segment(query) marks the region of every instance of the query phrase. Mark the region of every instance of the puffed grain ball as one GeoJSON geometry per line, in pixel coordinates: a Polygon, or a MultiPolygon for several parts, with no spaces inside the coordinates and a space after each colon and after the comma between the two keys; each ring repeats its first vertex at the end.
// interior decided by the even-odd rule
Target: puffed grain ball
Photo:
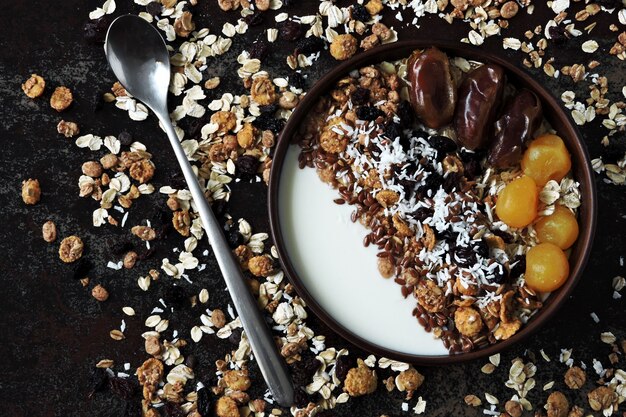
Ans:
{"type": "Polygon", "coordinates": [[[242,391],[246,391],[251,386],[251,382],[247,368],[240,370],[229,370],[224,373],[224,380],[228,388],[235,390],[242,391]]]}
{"type": "Polygon", "coordinates": [[[548,397],[546,406],[547,412],[547,417],[567,417],[569,410],[569,403],[567,399],[564,394],[558,391],[554,391],[548,397]]]}
{"type": "Polygon", "coordinates": [[[220,309],[214,309],[211,316],[211,321],[215,327],[219,329],[223,328],[226,324],[226,318],[224,312],[220,309]]]}
{"type": "Polygon", "coordinates": [[[218,417],[240,417],[239,409],[236,403],[232,398],[223,396],[218,399],[216,403],[216,413],[218,417]]]}
{"type": "Polygon", "coordinates": [[[255,143],[255,136],[256,132],[254,126],[250,123],[245,123],[242,128],[237,134],[236,136],[238,144],[244,149],[248,149],[253,147],[255,143]]]}
{"type": "Polygon", "coordinates": [[[21,87],[25,94],[30,98],[35,98],[39,97],[43,94],[45,87],[45,80],[40,76],[36,74],[32,74],[30,78],[23,83],[21,87]]]}
{"type": "Polygon", "coordinates": [[[424,381],[424,376],[418,372],[415,368],[408,368],[410,369],[401,372],[396,379],[396,383],[400,391],[414,391],[420,387],[424,381]]]}
{"type": "Polygon", "coordinates": [[[354,397],[369,394],[375,391],[377,386],[377,377],[375,371],[366,366],[362,360],[358,358],[357,363],[357,367],[349,370],[344,383],[344,389],[350,396],[354,397]]]}
{"type": "Polygon", "coordinates": [[[73,100],[73,95],[70,89],[63,86],[61,86],[56,88],[52,95],[50,99],[50,104],[52,108],[60,112],[68,108],[71,104],[73,100]]]}
{"type": "Polygon", "coordinates": [[[61,120],[57,125],[57,131],[59,134],[63,134],[65,137],[70,138],[76,135],[80,132],[80,130],[78,126],[75,122],[70,122],[63,120],[61,120]]]}
{"type": "Polygon", "coordinates": [[[59,256],[62,261],[66,263],[71,263],[81,258],[83,252],[84,246],[82,240],[77,236],[73,235],[63,239],[60,245],[59,250],[59,256]]]}
{"type": "Polygon", "coordinates": [[[266,277],[270,275],[273,270],[273,263],[271,259],[267,256],[256,256],[251,258],[248,262],[248,268],[252,274],[258,277],[266,277]]]}
{"type": "Polygon", "coordinates": [[[159,340],[156,336],[150,336],[146,337],[144,345],[146,352],[150,355],[154,356],[159,355],[162,349],[159,340]]]}
{"type": "Polygon", "coordinates": [[[109,297],[109,293],[108,292],[102,285],[98,284],[92,290],[92,297],[101,302],[102,302],[106,301],[109,297]]]}
{"type": "Polygon", "coordinates": [[[21,195],[23,200],[25,204],[29,205],[33,205],[39,202],[41,195],[41,191],[39,181],[36,179],[29,179],[22,182],[22,186],[21,195]]]}
{"type": "Polygon", "coordinates": [[[512,417],[521,417],[523,412],[523,407],[518,401],[510,400],[505,403],[505,409],[508,414],[512,417]]]}
{"type": "Polygon", "coordinates": [[[337,60],[345,60],[349,58],[355,54],[357,49],[357,39],[353,36],[349,34],[342,34],[336,36],[333,40],[330,46],[330,52],[333,57],[337,60]]]}
{"type": "Polygon", "coordinates": [[[269,105],[275,102],[277,97],[274,84],[269,78],[264,76],[254,78],[250,89],[252,98],[255,102],[261,106],[269,105]]]}
{"type": "Polygon", "coordinates": [[[518,13],[519,7],[516,1],[511,0],[507,2],[501,7],[500,11],[501,17],[505,19],[509,19],[513,17],[518,13]]]}
{"type": "Polygon", "coordinates": [[[56,226],[53,221],[48,220],[50,221],[45,222],[42,227],[42,235],[45,242],[51,243],[55,241],[57,236],[56,226]]]}
{"type": "Polygon", "coordinates": [[[128,269],[132,269],[134,266],[138,258],[138,254],[134,251],[130,251],[124,256],[123,263],[124,268],[128,269]]]}
{"type": "Polygon", "coordinates": [[[613,402],[617,401],[617,396],[615,392],[610,388],[605,386],[600,386],[587,394],[590,407],[595,411],[600,411],[606,409],[611,406],[613,402]]]}
{"type": "Polygon", "coordinates": [[[454,319],[455,325],[458,331],[465,336],[470,337],[476,336],[483,329],[483,323],[479,312],[471,307],[460,307],[455,312],[454,319]]]}
{"type": "Polygon", "coordinates": [[[105,155],[100,159],[101,166],[105,169],[110,169],[114,167],[118,164],[118,158],[115,154],[110,153],[105,155]]]}
{"type": "Polygon", "coordinates": [[[393,275],[395,271],[395,267],[391,258],[389,257],[381,257],[377,259],[377,264],[379,272],[383,278],[389,278],[393,275]]]}
{"type": "Polygon", "coordinates": [[[260,11],[266,11],[269,9],[270,5],[270,0],[255,0],[255,4],[256,8],[260,11]]]}

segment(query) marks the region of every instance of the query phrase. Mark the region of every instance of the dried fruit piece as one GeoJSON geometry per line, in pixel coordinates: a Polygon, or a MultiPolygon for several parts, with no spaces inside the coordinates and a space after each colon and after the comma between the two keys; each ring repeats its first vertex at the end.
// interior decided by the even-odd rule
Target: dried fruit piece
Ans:
{"type": "Polygon", "coordinates": [[[538,186],[542,187],[550,180],[560,181],[571,170],[571,157],[563,141],[559,136],[552,134],[544,134],[531,142],[524,154],[521,162],[521,166],[524,173],[534,179],[538,186]]]}
{"type": "Polygon", "coordinates": [[[450,65],[447,55],[438,49],[433,47],[421,52],[414,52],[409,59],[407,66],[408,79],[411,84],[409,91],[411,104],[416,113],[426,126],[433,128],[439,128],[451,122],[453,117],[457,98],[456,87],[450,69],[450,65]]]}
{"type": "Polygon", "coordinates": [[[61,260],[66,263],[71,263],[81,258],[83,252],[84,246],[82,240],[77,236],[73,235],[63,239],[60,245],[59,250],[59,255],[61,260]]]}
{"type": "Polygon", "coordinates": [[[522,176],[506,185],[504,189],[499,193],[496,206],[496,213],[500,220],[512,227],[522,228],[527,226],[537,217],[538,195],[537,186],[532,178],[527,176],[522,176]]]}
{"type": "Polygon", "coordinates": [[[41,195],[41,191],[38,179],[29,179],[24,181],[23,180],[21,194],[23,200],[25,204],[29,205],[33,205],[39,202],[41,195]]]}
{"type": "Polygon", "coordinates": [[[68,108],[71,104],[73,100],[73,96],[71,91],[69,88],[62,86],[56,88],[52,95],[50,99],[50,104],[52,108],[60,112],[68,108]]]}
{"type": "Polygon", "coordinates": [[[542,117],[542,106],[538,97],[532,91],[525,89],[521,89],[517,94],[508,104],[502,116],[496,121],[495,126],[494,135],[489,153],[489,163],[500,168],[505,168],[519,163],[524,145],[528,142],[541,123],[542,117]]]}
{"type": "Polygon", "coordinates": [[[527,285],[535,291],[544,292],[550,292],[555,290],[564,284],[569,275],[569,265],[568,260],[564,252],[557,246],[551,243],[541,243],[529,249],[526,255],[526,267],[525,278],[527,285]]]}
{"type": "Polygon", "coordinates": [[[43,94],[45,87],[45,80],[40,76],[36,74],[32,74],[31,77],[22,84],[22,89],[27,96],[33,99],[39,97],[43,94]]]}
{"type": "Polygon", "coordinates": [[[53,242],[56,240],[57,234],[56,226],[53,221],[49,220],[50,221],[45,222],[43,226],[42,227],[42,235],[44,240],[49,243],[53,242]]]}
{"type": "Polygon", "coordinates": [[[505,76],[503,68],[494,64],[485,64],[468,73],[459,88],[458,95],[458,101],[454,117],[454,123],[457,135],[457,140],[465,147],[472,150],[485,147],[489,140],[489,131],[495,118],[504,90],[505,76]]]}
{"type": "Polygon", "coordinates": [[[566,207],[558,205],[552,215],[541,218],[534,226],[539,242],[551,242],[564,250],[572,246],[578,237],[579,229],[575,215],[566,207]]]}
{"type": "Polygon", "coordinates": [[[91,293],[93,297],[94,298],[99,301],[102,302],[106,301],[109,297],[109,293],[108,292],[102,285],[98,284],[92,289],[92,293],[91,293]]]}

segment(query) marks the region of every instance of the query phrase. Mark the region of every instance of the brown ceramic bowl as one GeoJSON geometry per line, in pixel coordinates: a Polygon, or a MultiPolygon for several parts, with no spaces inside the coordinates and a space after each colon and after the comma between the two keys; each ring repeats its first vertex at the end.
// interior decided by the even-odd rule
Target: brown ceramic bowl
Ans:
{"type": "Polygon", "coordinates": [[[447,364],[475,359],[494,354],[519,342],[537,330],[563,305],[581,277],[591,249],[596,223],[596,190],[588,154],[579,132],[570,118],[550,92],[543,87],[528,74],[517,68],[504,58],[464,44],[450,42],[404,41],[378,47],[360,54],[336,67],[320,80],[308,93],[291,116],[279,139],[273,159],[268,195],[271,231],[284,271],[298,293],[317,316],[338,334],[362,349],[382,356],[406,362],[425,365],[447,364]],[[290,260],[289,248],[285,247],[279,216],[278,198],[280,177],[286,153],[302,123],[321,96],[329,91],[332,85],[352,70],[368,65],[408,57],[414,49],[435,46],[453,56],[458,56],[485,63],[495,63],[506,69],[508,80],[518,87],[525,87],[535,92],[542,101],[545,117],[564,140],[571,154],[574,178],[580,183],[582,203],[579,209],[579,236],[570,253],[570,277],[563,286],[548,297],[542,309],[516,334],[508,339],[476,351],[451,355],[429,356],[413,355],[386,349],[367,341],[342,326],[317,303],[298,276],[290,260]]]}

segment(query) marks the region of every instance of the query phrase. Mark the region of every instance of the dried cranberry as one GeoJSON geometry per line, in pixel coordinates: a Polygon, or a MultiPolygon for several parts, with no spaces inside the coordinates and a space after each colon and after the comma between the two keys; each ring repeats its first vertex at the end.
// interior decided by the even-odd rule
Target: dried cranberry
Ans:
{"type": "Polygon", "coordinates": [[[366,121],[373,121],[380,117],[384,117],[384,112],[377,108],[373,106],[361,106],[356,109],[356,114],[358,119],[366,121]]]}
{"type": "Polygon", "coordinates": [[[243,237],[241,233],[237,230],[233,229],[227,233],[227,240],[230,247],[234,249],[243,244],[243,237]]]}
{"type": "Polygon", "coordinates": [[[301,73],[297,72],[293,72],[288,76],[289,82],[289,84],[295,88],[302,89],[306,86],[305,78],[303,77],[301,73]]]}
{"type": "Polygon", "coordinates": [[[433,208],[427,207],[420,207],[410,214],[414,219],[418,221],[422,221],[422,222],[428,218],[433,216],[434,212],[433,208]]]}
{"type": "Polygon", "coordinates": [[[561,44],[565,42],[569,39],[569,35],[563,27],[558,25],[554,25],[556,26],[550,26],[548,30],[548,32],[552,41],[558,44],[561,44]]]}
{"type": "Polygon", "coordinates": [[[256,59],[263,60],[266,56],[269,51],[269,46],[267,42],[262,40],[258,40],[252,44],[248,52],[251,58],[256,59]]]}
{"type": "Polygon", "coordinates": [[[296,48],[297,52],[303,54],[308,55],[313,54],[319,52],[323,50],[325,46],[324,40],[315,36],[309,36],[298,41],[296,48]]]}
{"type": "Polygon", "coordinates": [[[72,278],[78,280],[85,278],[93,267],[94,266],[92,262],[86,258],[80,258],[73,266],[72,274],[72,278]]]}
{"type": "Polygon", "coordinates": [[[368,11],[363,5],[359,4],[354,4],[351,10],[351,17],[355,20],[361,21],[362,22],[366,22],[370,20],[371,16],[368,11]]]}
{"type": "Polygon", "coordinates": [[[401,126],[397,123],[393,122],[390,122],[385,125],[384,129],[384,133],[386,137],[392,140],[394,140],[397,138],[402,138],[403,135],[401,126]]]}
{"type": "Polygon", "coordinates": [[[351,99],[352,103],[358,105],[362,105],[366,104],[369,100],[371,92],[369,89],[366,89],[361,87],[357,87],[357,88],[352,94],[351,99]]]}
{"type": "Polygon", "coordinates": [[[348,371],[356,365],[354,359],[346,355],[341,355],[336,361],[335,370],[335,374],[340,381],[344,381],[348,373],[348,371]]]}
{"type": "Polygon", "coordinates": [[[212,411],[213,405],[211,400],[209,396],[208,388],[203,387],[197,391],[197,402],[196,400],[197,408],[197,412],[203,417],[208,417],[212,415],[212,411]]]}
{"type": "Polygon", "coordinates": [[[453,140],[447,137],[439,135],[434,135],[427,139],[429,143],[437,152],[437,159],[441,160],[448,154],[457,150],[457,144],[453,140]]]}
{"type": "Polygon", "coordinates": [[[304,35],[304,31],[303,27],[300,23],[290,20],[286,20],[288,21],[281,22],[278,27],[279,33],[281,39],[287,41],[295,41],[299,39],[304,35]]]}
{"type": "Polygon", "coordinates": [[[167,287],[166,286],[163,292],[163,299],[168,307],[173,307],[177,309],[183,308],[187,303],[188,299],[184,289],[180,286],[172,286],[174,285],[167,287]]]}
{"type": "Polygon", "coordinates": [[[101,368],[92,368],[89,380],[88,391],[88,397],[91,398],[96,392],[100,392],[105,388],[108,381],[108,376],[105,370],[101,368]]]}
{"type": "Polygon", "coordinates": [[[239,156],[235,162],[236,168],[237,173],[240,177],[251,178],[255,176],[258,170],[260,163],[258,159],[250,155],[243,155],[239,156]]]}
{"type": "Polygon", "coordinates": [[[109,380],[109,387],[114,394],[125,400],[131,400],[137,390],[137,386],[133,380],[129,378],[111,377],[109,380]]]}
{"type": "Polygon", "coordinates": [[[511,279],[517,279],[520,275],[524,273],[526,268],[526,260],[525,256],[517,255],[510,263],[511,266],[509,275],[511,279]]]}
{"type": "Polygon", "coordinates": [[[162,6],[160,2],[154,1],[152,1],[146,5],[146,12],[153,16],[157,16],[161,14],[162,10],[162,6]]]}
{"type": "Polygon", "coordinates": [[[184,417],[187,415],[186,414],[179,405],[171,402],[166,402],[164,407],[163,408],[165,413],[165,417],[184,417]]]}
{"type": "Polygon", "coordinates": [[[85,23],[83,28],[84,34],[84,38],[87,42],[96,44],[104,42],[108,28],[111,22],[110,18],[108,16],[104,16],[96,20],[91,20],[85,23]]]}
{"type": "Polygon", "coordinates": [[[118,140],[119,140],[121,145],[124,146],[128,146],[132,144],[133,140],[132,135],[128,132],[126,131],[122,131],[118,136],[118,140]]]}
{"type": "Polygon", "coordinates": [[[260,25],[262,24],[264,19],[263,17],[263,13],[259,12],[255,12],[255,13],[249,15],[244,18],[244,21],[251,27],[260,25]]]}
{"type": "Polygon", "coordinates": [[[275,133],[279,133],[283,129],[285,122],[284,120],[275,118],[273,114],[261,114],[252,122],[254,126],[262,130],[269,130],[275,133]]]}

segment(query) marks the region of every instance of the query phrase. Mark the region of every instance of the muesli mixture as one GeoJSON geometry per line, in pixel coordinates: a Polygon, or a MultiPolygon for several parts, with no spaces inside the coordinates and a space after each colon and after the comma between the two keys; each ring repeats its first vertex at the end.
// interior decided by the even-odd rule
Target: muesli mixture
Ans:
{"type": "Polygon", "coordinates": [[[461,58],[450,59],[442,52],[432,47],[403,60],[360,68],[337,82],[329,94],[320,99],[313,116],[309,118],[300,139],[299,167],[315,167],[321,180],[336,188],[341,196],[334,203],[354,205],[351,221],[361,223],[369,229],[362,244],[378,246],[378,272],[400,285],[404,297],[414,296],[417,304],[414,313],[419,323],[441,340],[451,353],[466,352],[510,338],[541,308],[545,293],[556,289],[568,278],[569,268],[565,252],[575,241],[578,233],[576,210],[581,201],[577,182],[570,176],[570,156],[560,138],[552,133],[541,112],[541,103],[534,93],[508,85],[503,69],[493,64],[484,65],[461,58]]]}

